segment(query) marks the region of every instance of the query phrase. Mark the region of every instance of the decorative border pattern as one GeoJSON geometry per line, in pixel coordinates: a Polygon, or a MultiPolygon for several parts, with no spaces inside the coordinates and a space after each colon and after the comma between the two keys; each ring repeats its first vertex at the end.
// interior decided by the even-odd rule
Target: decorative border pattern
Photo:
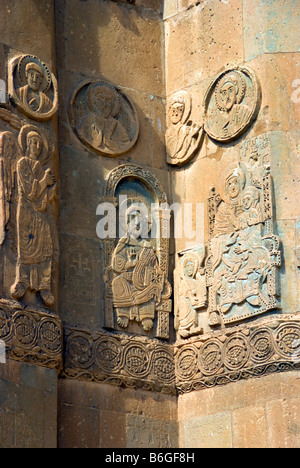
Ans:
{"type": "Polygon", "coordinates": [[[62,368],[63,354],[63,328],[60,319],[56,316],[51,315],[38,309],[28,307],[24,308],[18,303],[12,301],[0,300],[0,339],[4,341],[6,345],[6,354],[7,358],[41,366],[60,370],[62,368]]]}
{"type": "Polygon", "coordinates": [[[258,323],[250,323],[235,327],[235,329],[218,331],[212,335],[205,335],[178,342],[174,345],[167,344],[160,340],[102,331],[82,330],[73,327],[63,329],[60,319],[38,309],[30,308],[25,309],[13,301],[0,300],[0,339],[6,343],[7,358],[40,366],[59,370],[62,377],[168,394],[182,394],[279,372],[300,370],[300,313],[263,319],[258,323]],[[65,348],[63,355],[63,331],[65,348]]]}
{"type": "Polygon", "coordinates": [[[295,314],[264,319],[258,322],[237,327],[233,330],[225,330],[214,333],[212,337],[208,335],[192,339],[187,342],[176,343],[175,347],[176,389],[181,394],[221,385],[254,377],[258,377],[272,373],[300,369],[300,314],[295,314]]]}
{"type": "Polygon", "coordinates": [[[103,332],[93,332],[89,330],[79,330],[75,328],[65,328],[65,355],[63,377],[126,387],[151,391],[157,391],[169,394],[176,394],[175,381],[175,370],[173,346],[163,343],[156,339],[152,340],[145,337],[134,337],[122,334],[103,332]]]}

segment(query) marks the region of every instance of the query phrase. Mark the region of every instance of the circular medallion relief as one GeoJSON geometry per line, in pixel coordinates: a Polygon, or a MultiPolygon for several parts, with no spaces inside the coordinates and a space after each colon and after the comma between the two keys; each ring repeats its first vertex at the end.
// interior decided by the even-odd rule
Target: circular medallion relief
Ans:
{"type": "Polygon", "coordinates": [[[43,121],[48,120],[54,116],[58,109],[58,87],[56,78],[47,65],[34,55],[24,55],[12,61],[12,77],[10,86],[10,90],[13,101],[17,108],[27,116],[35,120],[43,121]]]}
{"type": "Polygon", "coordinates": [[[223,357],[222,344],[216,339],[209,339],[203,346],[200,350],[199,355],[199,366],[201,371],[204,375],[208,375],[210,376],[216,374],[220,370],[223,365],[223,357]]]}
{"type": "Polygon", "coordinates": [[[88,147],[93,149],[103,156],[112,157],[116,157],[127,153],[135,144],[138,138],[139,132],[139,123],[136,111],[132,103],[124,93],[109,83],[102,81],[88,81],[81,84],[72,97],[70,104],[69,115],[72,128],[79,139],[88,147]]]}
{"type": "Polygon", "coordinates": [[[198,369],[198,354],[197,350],[193,347],[183,347],[180,351],[177,357],[176,362],[176,371],[177,377],[181,380],[189,380],[195,377],[197,373],[198,369]]]}
{"type": "Polygon", "coordinates": [[[233,371],[238,370],[245,366],[247,364],[249,356],[249,346],[246,338],[240,334],[236,334],[227,340],[225,347],[225,366],[229,369],[233,371]]]}
{"type": "Polygon", "coordinates": [[[204,127],[207,134],[214,140],[225,143],[232,141],[241,136],[251,125],[258,113],[261,101],[261,93],[260,86],[254,72],[247,68],[243,67],[236,67],[238,68],[228,69],[221,73],[215,81],[210,86],[206,94],[204,102],[204,119],[205,123],[204,127]]]}

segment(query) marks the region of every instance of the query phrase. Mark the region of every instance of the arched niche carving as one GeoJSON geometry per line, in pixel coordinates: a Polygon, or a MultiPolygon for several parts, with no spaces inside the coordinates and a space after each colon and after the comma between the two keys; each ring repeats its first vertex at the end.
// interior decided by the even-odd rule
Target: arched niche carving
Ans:
{"type": "Polygon", "coordinates": [[[126,229],[122,236],[119,229],[117,233],[117,238],[108,238],[104,239],[105,324],[105,328],[137,334],[145,334],[149,336],[164,339],[169,339],[169,315],[172,309],[171,294],[172,290],[168,280],[169,272],[169,247],[170,213],[167,209],[167,196],[161,185],[152,173],[136,165],[122,165],[113,170],[108,176],[105,193],[105,200],[114,203],[118,214],[117,220],[126,219],[126,229]],[[142,204],[147,208],[149,215],[148,221],[149,225],[148,236],[133,237],[128,228],[128,216],[137,214],[138,204],[142,204]],[[126,209],[122,204],[127,198],[126,209]],[[120,210],[123,210],[125,218],[120,215],[120,210]],[[152,237],[155,230],[155,238],[152,237]]]}

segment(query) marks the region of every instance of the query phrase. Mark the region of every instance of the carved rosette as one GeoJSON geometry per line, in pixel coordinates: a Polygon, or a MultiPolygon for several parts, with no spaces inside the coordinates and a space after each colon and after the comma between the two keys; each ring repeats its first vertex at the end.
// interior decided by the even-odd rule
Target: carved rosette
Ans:
{"type": "Polygon", "coordinates": [[[167,393],[175,393],[175,381],[174,358],[172,346],[144,337],[132,337],[122,334],[113,334],[88,330],[82,330],[67,328],[65,332],[65,361],[63,376],[70,378],[96,382],[162,392],[167,393]]]}
{"type": "Polygon", "coordinates": [[[238,326],[233,330],[215,332],[213,337],[205,336],[178,342],[175,346],[176,387],[179,393],[184,393],[226,384],[232,382],[253,377],[258,377],[272,373],[300,369],[300,314],[279,316],[272,319],[263,319],[256,323],[238,326]]]}

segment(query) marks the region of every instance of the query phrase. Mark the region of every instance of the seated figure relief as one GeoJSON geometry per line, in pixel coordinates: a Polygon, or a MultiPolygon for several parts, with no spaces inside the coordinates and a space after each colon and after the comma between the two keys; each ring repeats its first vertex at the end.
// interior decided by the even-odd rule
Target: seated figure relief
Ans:
{"type": "Polygon", "coordinates": [[[140,324],[147,333],[153,329],[156,309],[161,302],[165,295],[169,298],[170,294],[169,292],[170,286],[163,271],[161,270],[155,250],[149,241],[141,237],[140,223],[141,221],[139,209],[137,205],[134,204],[129,207],[126,215],[128,231],[126,236],[120,239],[114,252],[112,259],[112,269],[115,275],[112,283],[113,301],[117,319],[117,325],[121,328],[126,329],[131,321],[135,321],[140,324]]]}
{"type": "Polygon", "coordinates": [[[252,177],[251,168],[239,165],[227,172],[224,182],[224,194],[219,201],[214,221],[214,227],[209,244],[210,253],[207,263],[212,302],[210,303],[211,319],[211,325],[219,323],[216,315],[220,314],[225,324],[263,313],[278,308],[275,275],[276,277],[276,266],[280,266],[279,240],[271,231],[270,227],[272,220],[268,219],[264,207],[264,199],[270,199],[271,185],[262,180],[257,182],[258,186],[251,186],[252,177]],[[265,196],[264,190],[270,192],[265,196]]]}

